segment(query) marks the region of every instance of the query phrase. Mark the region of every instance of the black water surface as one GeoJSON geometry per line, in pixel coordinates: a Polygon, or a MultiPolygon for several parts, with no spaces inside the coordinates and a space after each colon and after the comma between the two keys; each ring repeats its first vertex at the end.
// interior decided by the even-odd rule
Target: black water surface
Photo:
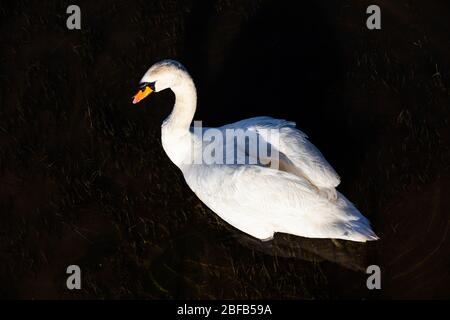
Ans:
{"type": "Polygon", "coordinates": [[[377,1],[382,9],[382,31],[370,31],[365,28],[367,1],[352,2],[336,0],[301,2],[262,1],[183,1],[167,0],[79,1],[82,13],[82,30],[66,30],[66,9],[70,1],[17,1],[0,4],[0,294],[3,298],[277,298],[300,299],[335,298],[450,298],[449,141],[450,72],[449,5],[444,1],[377,1]],[[138,106],[130,104],[139,79],[151,64],[166,57],[182,61],[197,83],[199,102],[196,118],[208,126],[217,126],[248,117],[263,115],[293,120],[321,150],[343,179],[339,188],[371,221],[381,241],[367,244],[279,235],[272,242],[262,243],[230,227],[204,206],[188,188],[181,174],[163,152],[160,141],[160,123],[170,112],[174,97],[167,91],[153,96],[138,106]],[[70,292],[65,287],[67,265],[76,264],[82,268],[83,290],[70,292]],[[382,291],[367,290],[365,268],[370,264],[379,264],[382,271],[382,291]]]}

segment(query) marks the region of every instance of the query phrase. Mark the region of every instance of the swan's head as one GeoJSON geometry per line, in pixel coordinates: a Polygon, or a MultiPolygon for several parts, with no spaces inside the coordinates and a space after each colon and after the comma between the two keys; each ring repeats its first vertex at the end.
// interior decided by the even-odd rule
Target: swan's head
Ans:
{"type": "Polygon", "coordinates": [[[180,84],[186,76],[187,72],[182,64],[174,60],[163,60],[151,66],[144,75],[141,80],[138,93],[133,97],[133,103],[135,104],[139,102],[145,98],[153,92],[158,92],[164,90],[168,88],[173,88],[180,84]]]}

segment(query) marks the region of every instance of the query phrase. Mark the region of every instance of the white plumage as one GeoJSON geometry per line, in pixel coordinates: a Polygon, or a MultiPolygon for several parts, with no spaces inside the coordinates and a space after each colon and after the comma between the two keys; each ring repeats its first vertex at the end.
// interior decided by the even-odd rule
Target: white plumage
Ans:
{"type": "MultiPolygon", "coordinates": [[[[282,232],[310,238],[331,238],[365,242],[378,239],[370,227],[369,221],[356,209],[354,205],[335,189],[340,182],[339,177],[317,148],[308,140],[306,135],[294,127],[296,123],[265,117],[259,117],[243,120],[217,129],[241,129],[253,131],[278,151],[279,157],[277,169],[259,164],[198,164],[193,161],[195,154],[203,151],[202,137],[190,127],[196,108],[196,88],[191,78],[181,63],[171,60],[164,60],[152,66],[142,78],[141,83],[152,83],[156,92],[169,88],[174,92],[176,100],[172,113],[162,124],[162,145],[169,158],[181,169],[188,185],[201,201],[228,223],[248,234],[262,240],[271,240],[275,232],[282,232]],[[275,141],[268,136],[265,129],[277,129],[280,135],[275,141]]],[[[248,156],[260,156],[251,154],[241,149],[248,156]]]]}

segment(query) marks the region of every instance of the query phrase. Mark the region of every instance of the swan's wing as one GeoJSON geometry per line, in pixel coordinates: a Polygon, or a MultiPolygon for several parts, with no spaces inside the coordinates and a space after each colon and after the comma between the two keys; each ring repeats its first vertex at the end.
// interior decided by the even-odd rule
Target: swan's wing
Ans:
{"type": "Polygon", "coordinates": [[[305,177],[312,183],[319,188],[328,189],[333,189],[340,184],[340,179],[338,175],[322,154],[308,139],[307,135],[295,128],[295,122],[271,118],[272,117],[256,117],[247,119],[222,127],[223,129],[234,128],[232,129],[242,128],[255,131],[274,147],[278,149],[280,161],[280,170],[287,171],[299,176],[301,175],[305,177]],[[280,135],[275,135],[269,134],[271,129],[276,129],[280,135]]]}
{"type": "Polygon", "coordinates": [[[335,202],[322,197],[317,193],[307,180],[285,172],[254,165],[246,165],[240,166],[230,165],[193,166],[184,172],[187,183],[203,202],[227,222],[239,229],[259,239],[266,239],[271,237],[274,232],[284,232],[306,237],[321,238],[338,238],[359,241],[367,241],[373,234],[368,221],[345,197],[340,194],[335,202]]]}

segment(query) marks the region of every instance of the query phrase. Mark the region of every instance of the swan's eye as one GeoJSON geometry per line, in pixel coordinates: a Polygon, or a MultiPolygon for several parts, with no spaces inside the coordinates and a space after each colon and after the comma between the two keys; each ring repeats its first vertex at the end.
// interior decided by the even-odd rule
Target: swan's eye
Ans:
{"type": "Polygon", "coordinates": [[[144,90],[147,86],[150,87],[150,90],[151,88],[153,92],[155,89],[155,82],[144,82],[142,83],[141,83],[139,88],[142,90],[144,90]]]}

